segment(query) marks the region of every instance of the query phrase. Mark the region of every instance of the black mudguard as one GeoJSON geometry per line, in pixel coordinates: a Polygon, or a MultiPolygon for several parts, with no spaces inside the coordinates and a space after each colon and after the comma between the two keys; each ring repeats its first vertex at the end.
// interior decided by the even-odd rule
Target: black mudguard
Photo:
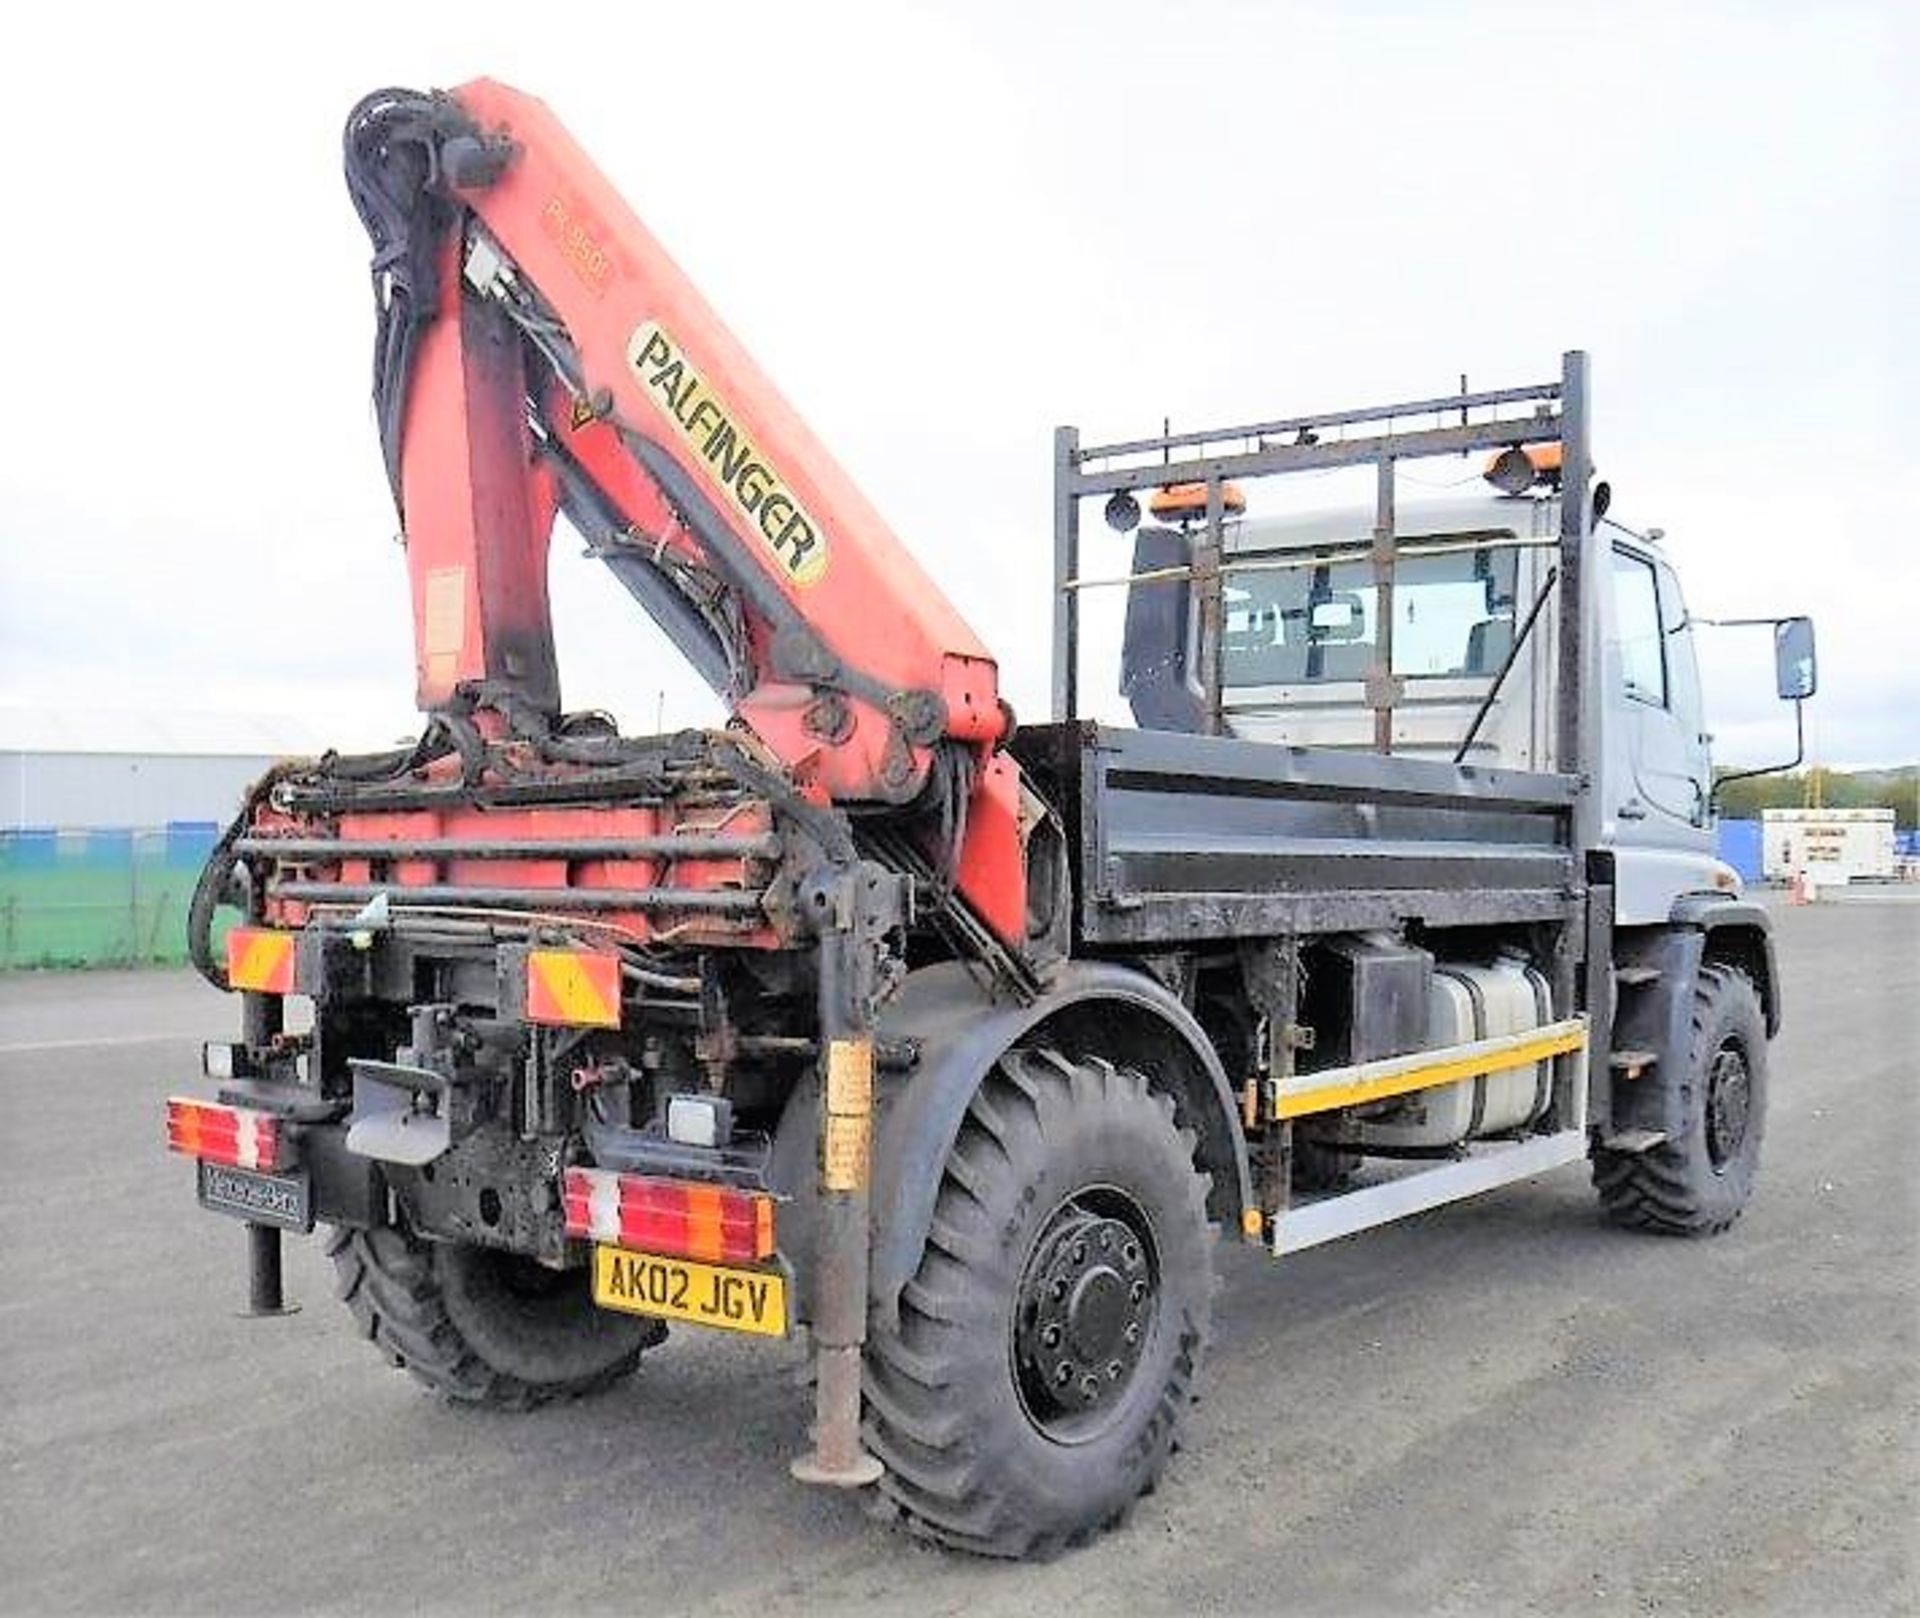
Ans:
{"type": "MultiPolygon", "coordinates": [[[[1246,1149],[1232,1088],[1210,1041],[1180,1000],[1147,974],[1116,964],[1075,962],[1055,973],[1040,999],[1025,1005],[995,999],[964,966],[949,962],[916,971],[880,1018],[879,1038],[895,1047],[909,1043],[919,1054],[910,1069],[880,1075],[871,1190],[874,1230],[871,1269],[871,1313],[884,1327],[896,1327],[899,1291],[918,1269],[944,1166],[977,1086],[1003,1053],[1032,1034],[1042,1041],[1137,1068],[1175,1101],[1177,1121],[1198,1136],[1197,1160],[1213,1180],[1208,1212],[1234,1232],[1251,1197],[1246,1149]]],[[[785,1237],[808,1223],[815,1097],[798,1091],[788,1106],[776,1157],[796,1204],[782,1210],[782,1247],[794,1252],[785,1237]]]]}
{"type": "Polygon", "coordinates": [[[1760,997],[1769,1038],[1777,1032],[1780,1021],[1779,990],[1769,918],[1758,904],[1721,895],[1685,895],[1674,903],[1669,926],[1622,928],[1614,940],[1616,965],[1656,967],[1660,977],[1622,1000],[1612,1028],[1613,1050],[1650,1050],[1658,1058],[1651,1070],[1638,1079],[1614,1081],[1612,1088],[1612,1131],[1617,1134],[1648,1130],[1674,1138],[1685,1128],[1683,1084],[1692,1041],[1691,1022],[1700,965],[1707,959],[1726,961],[1741,968],[1753,980],[1760,997]]]}
{"type": "Polygon", "coordinates": [[[1705,956],[1730,962],[1746,972],[1760,996],[1769,1038],[1776,1037],[1782,1020],[1781,992],[1769,914],[1754,901],[1704,893],[1684,895],[1675,902],[1671,914],[1674,926],[1699,931],[1705,935],[1705,956]]]}

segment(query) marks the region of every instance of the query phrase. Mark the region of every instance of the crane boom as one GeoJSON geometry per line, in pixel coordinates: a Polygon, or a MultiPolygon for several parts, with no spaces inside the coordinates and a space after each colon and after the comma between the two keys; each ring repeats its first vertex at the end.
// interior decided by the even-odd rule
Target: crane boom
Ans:
{"type": "Polygon", "coordinates": [[[415,623],[418,704],[425,710],[469,709],[504,731],[560,710],[545,569],[553,517],[562,511],[771,754],[816,802],[913,809],[944,846],[922,849],[1000,940],[1019,945],[1027,924],[1020,771],[1000,749],[1012,729],[992,655],[670,257],[541,101],[482,79],[445,94],[380,91],[355,108],[345,135],[347,178],[375,246],[376,408],[407,547],[415,623]]]}

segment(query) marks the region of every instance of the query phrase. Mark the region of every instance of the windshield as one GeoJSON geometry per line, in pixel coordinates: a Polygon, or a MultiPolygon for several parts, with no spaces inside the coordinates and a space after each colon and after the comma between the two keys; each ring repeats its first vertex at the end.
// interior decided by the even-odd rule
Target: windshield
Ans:
{"type": "MultiPolygon", "coordinates": [[[[1372,562],[1359,560],[1227,573],[1224,583],[1222,642],[1223,683],[1230,687],[1364,680],[1374,660],[1378,613],[1372,562]]],[[[1402,551],[1394,568],[1392,673],[1410,678],[1490,677],[1498,671],[1513,643],[1517,550],[1504,546],[1421,555],[1416,548],[1402,551]]],[[[1445,535],[1450,542],[1513,536],[1445,535]]]]}

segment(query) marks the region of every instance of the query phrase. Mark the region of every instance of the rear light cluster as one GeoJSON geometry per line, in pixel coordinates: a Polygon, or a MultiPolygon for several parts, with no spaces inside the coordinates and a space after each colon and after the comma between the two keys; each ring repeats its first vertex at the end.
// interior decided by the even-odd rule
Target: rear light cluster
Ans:
{"type": "Polygon", "coordinates": [[[266,1112],[175,1097],[167,1101],[168,1146],[171,1150],[212,1163],[272,1173],[287,1167],[292,1158],[291,1143],[282,1135],[281,1120],[266,1112]]]}
{"type": "Polygon", "coordinates": [[[666,1181],[578,1166],[567,1170],[563,1184],[567,1235],[665,1255],[708,1261],[752,1262],[769,1258],[775,1250],[773,1197],[716,1186],[666,1181]]]}

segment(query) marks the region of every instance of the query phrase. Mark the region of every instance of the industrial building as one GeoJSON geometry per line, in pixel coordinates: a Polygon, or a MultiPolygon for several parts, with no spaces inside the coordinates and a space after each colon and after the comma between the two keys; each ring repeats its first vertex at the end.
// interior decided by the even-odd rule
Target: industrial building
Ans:
{"type": "Polygon", "coordinates": [[[329,745],[328,724],[287,715],[0,707],[0,968],[175,961],[185,958],[185,909],[196,877],[220,829],[237,813],[245,789],[278,757],[319,752],[329,745]]]}
{"type": "Polygon", "coordinates": [[[226,821],[237,811],[242,793],[273,759],[338,744],[315,724],[296,717],[249,714],[118,711],[51,708],[0,708],[0,824],[10,829],[153,828],[179,821],[226,821]]]}

